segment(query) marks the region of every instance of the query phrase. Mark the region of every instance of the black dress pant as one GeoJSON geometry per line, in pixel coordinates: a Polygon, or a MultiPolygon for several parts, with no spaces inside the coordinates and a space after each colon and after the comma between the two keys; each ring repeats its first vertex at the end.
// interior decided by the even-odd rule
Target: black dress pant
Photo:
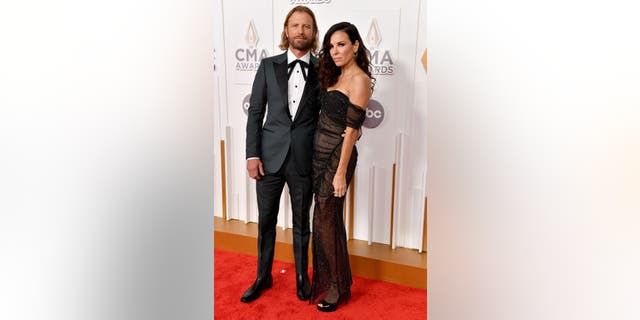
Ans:
{"type": "Polygon", "coordinates": [[[285,183],[288,185],[293,213],[293,243],[296,274],[306,274],[308,269],[308,249],[310,234],[309,214],[312,195],[312,184],[311,175],[299,175],[290,150],[281,168],[275,173],[266,173],[261,179],[256,181],[257,198],[259,215],[258,228],[258,267],[257,276],[261,279],[271,274],[274,252],[277,219],[280,199],[285,183]]]}

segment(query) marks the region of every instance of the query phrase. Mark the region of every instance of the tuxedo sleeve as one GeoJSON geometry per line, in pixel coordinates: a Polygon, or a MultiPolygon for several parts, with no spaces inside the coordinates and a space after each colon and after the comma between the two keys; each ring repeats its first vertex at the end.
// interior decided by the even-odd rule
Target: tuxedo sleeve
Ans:
{"type": "Polygon", "coordinates": [[[267,101],[267,90],[264,60],[261,61],[254,80],[250,100],[250,105],[248,111],[248,115],[246,129],[246,158],[261,157],[261,147],[262,125],[265,113],[267,101]]]}

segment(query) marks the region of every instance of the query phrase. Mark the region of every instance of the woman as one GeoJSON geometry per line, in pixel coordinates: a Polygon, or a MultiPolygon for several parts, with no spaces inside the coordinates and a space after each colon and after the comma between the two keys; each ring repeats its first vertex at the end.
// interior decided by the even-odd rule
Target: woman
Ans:
{"type": "Polygon", "coordinates": [[[355,143],[361,126],[365,118],[365,110],[372,92],[372,84],[368,52],[355,26],[347,22],[342,22],[332,26],[325,35],[319,56],[318,73],[321,88],[320,99],[321,111],[314,139],[313,170],[315,201],[313,220],[313,277],[310,303],[318,303],[317,309],[324,312],[335,311],[339,303],[346,301],[350,296],[350,287],[352,283],[344,224],[342,217],[345,193],[355,170],[357,158],[355,143]]]}

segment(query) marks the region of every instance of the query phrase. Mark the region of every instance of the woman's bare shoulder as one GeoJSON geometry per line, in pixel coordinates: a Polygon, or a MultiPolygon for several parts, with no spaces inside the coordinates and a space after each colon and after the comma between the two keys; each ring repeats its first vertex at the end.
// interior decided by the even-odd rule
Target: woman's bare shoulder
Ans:
{"type": "Polygon", "coordinates": [[[360,74],[356,75],[352,78],[352,82],[349,90],[351,94],[350,99],[353,104],[363,109],[365,109],[371,95],[371,78],[363,72],[360,74]]]}

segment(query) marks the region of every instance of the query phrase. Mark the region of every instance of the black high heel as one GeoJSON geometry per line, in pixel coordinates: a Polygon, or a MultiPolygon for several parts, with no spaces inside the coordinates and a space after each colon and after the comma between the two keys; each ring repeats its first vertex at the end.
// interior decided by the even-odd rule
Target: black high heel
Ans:
{"type": "Polygon", "coordinates": [[[318,310],[322,312],[332,312],[337,310],[337,307],[338,303],[329,303],[324,300],[322,300],[317,306],[317,310],[318,310]]]}

